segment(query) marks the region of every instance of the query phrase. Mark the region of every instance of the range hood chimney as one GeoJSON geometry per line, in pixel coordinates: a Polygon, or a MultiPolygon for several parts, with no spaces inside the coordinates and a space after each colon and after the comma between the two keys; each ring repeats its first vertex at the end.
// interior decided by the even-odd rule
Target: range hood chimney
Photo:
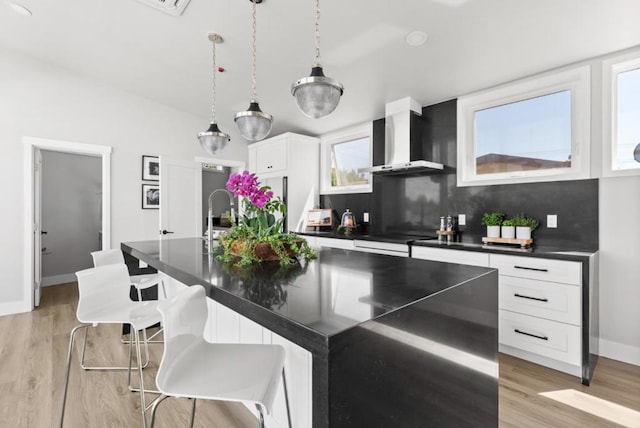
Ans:
{"type": "Polygon", "coordinates": [[[385,159],[384,164],[363,169],[360,171],[381,174],[407,174],[431,171],[444,169],[443,164],[425,160],[422,151],[422,121],[421,116],[422,106],[415,100],[407,96],[406,98],[385,104],[385,159]]]}

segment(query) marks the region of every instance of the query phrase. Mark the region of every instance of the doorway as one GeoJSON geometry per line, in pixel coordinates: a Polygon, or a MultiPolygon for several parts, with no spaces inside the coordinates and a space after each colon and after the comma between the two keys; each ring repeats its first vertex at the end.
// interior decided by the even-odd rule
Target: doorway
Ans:
{"type": "Polygon", "coordinates": [[[42,244],[43,232],[49,232],[42,229],[42,179],[43,151],[61,154],[71,154],[98,157],[101,169],[100,186],[95,189],[95,197],[99,199],[98,215],[101,220],[100,230],[96,231],[100,240],[97,249],[107,249],[111,247],[110,224],[110,166],[111,147],[98,145],[62,141],[28,137],[23,137],[24,151],[25,217],[24,240],[25,244],[24,271],[24,309],[29,311],[39,305],[40,295],[40,290],[43,284],[42,265],[42,244]]]}
{"type": "Polygon", "coordinates": [[[42,276],[41,283],[43,287],[76,281],[75,272],[89,268],[93,266],[90,253],[101,249],[101,225],[102,221],[101,210],[102,186],[101,157],[46,150],[41,150],[42,159],[41,212],[41,268],[42,276]]]}

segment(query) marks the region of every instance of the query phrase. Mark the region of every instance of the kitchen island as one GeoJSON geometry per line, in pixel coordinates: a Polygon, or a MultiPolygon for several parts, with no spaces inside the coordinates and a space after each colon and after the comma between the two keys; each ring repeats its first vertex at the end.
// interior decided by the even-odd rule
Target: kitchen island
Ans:
{"type": "MultiPolygon", "coordinates": [[[[493,269],[326,248],[318,249],[318,260],[298,263],[286,269],[270,262],[252,269],[241,269],[218,262],[206,250],[206,243],[198,238],[122,243],[122,250],[185,285],[203,284],[209,298],[309,352],[312,363],[310,385],[311,391],[310,420],[314,428],[336,427],[496,427],[498,423],[498,343],[497,270],[493,269]]],[[[295,428],[306,428],[306,424],[297,424],[294,416],[295,428]]]]}

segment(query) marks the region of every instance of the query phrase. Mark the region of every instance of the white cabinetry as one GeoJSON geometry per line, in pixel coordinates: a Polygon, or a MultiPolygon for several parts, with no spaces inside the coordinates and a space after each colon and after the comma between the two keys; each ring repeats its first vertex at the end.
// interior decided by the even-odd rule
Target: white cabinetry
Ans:
{"type": "Polygon", "coordinates": [[[582,342],[581,338],[582,294],[582,264],[578,262],[494,254],[490,256],[490,266],[499,269],[499,339],[501,351],[551,367],[577,376],[581,376],[581,360],[582,342]]]}
{"type": "Polygon", "coordinates": [[[327,238],[325,237],[317,237],[315,241],[316,247],[325,247],[342,249],[353,250],[354,248],[354,243],[352,239],[327,238]]]}
{"type": "Polygon", "coordinates": [[[582,262],[576,262],[532,257],[514,256],[470,251],[414,246],[412,250],[412,257],[429,260],[497,268],[499,272],[499,335],[500,351],[581,377],[582,335],[582,262]]]}
{"type": "Polygon", "coordinates": [[[466,251],[445,249],[424,247],[418,246],[412,246],[412,257],[415,258],[443,262],[463,264],[486,267],[489,267],[489,254],[466,251]]]}
{"type": "Polygon", "coordinates": [[[263,185],[269,185],[277,196],[283,197],[286,190],[288,214],[287,212],[287,231],[300,231],[308,209],[318,205],[320,148],[319,139],[293,133],[286,133],[249,145],[248,166],[249,171],[257,174],[260,181],[263,185]],[[282,183],[285,176],[287,185],[285,190],[282,183]]]}

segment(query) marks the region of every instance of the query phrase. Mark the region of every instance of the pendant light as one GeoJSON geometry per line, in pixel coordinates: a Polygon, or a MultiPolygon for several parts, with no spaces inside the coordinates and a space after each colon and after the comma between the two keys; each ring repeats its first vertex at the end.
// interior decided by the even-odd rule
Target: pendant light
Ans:
{"type": "Polygon", "coordinates": [[[263,139],[271,132],[273,121],[273,116],[267,113],[262,112],[259,106],[256,94],[256,5],[263,0],[250,0],[252,3],[252,90],[252,96],[248,110],[237,113],[234,119],[242,136],[249,141],[258,141],[263,139]]]}
{"type": "Polygon", "coordinates": [[[296,104],[303,114],[311,118],[321,118],[333,112],[336,108],[343,93],[343,85],[335,80],[325,76],[320,61],[320,33],[319,29],[320,11],[319,0],[316,0],[315,34],[316,42],[316,54],[314,63],[309,77],[302,78],[296,81],[292,86],[291,91],[296,100],[296,104]]]}
{"type": "Polygon", "coordinates": [[[213,68],[212,91],[212,118],[210,126],[207,130],[199,133],[198,135],[198,139],[203,149],[208,153],[212,155],[216,154],[219,151],[224,149],[230,140],[229,135],[223,132],[221,132],[216,122],[216,75],[217,71],[216,64],[216,44],[223,41],[222,37],[215,33],[209,33],[208,37],[213,46],[213,68]]]}

